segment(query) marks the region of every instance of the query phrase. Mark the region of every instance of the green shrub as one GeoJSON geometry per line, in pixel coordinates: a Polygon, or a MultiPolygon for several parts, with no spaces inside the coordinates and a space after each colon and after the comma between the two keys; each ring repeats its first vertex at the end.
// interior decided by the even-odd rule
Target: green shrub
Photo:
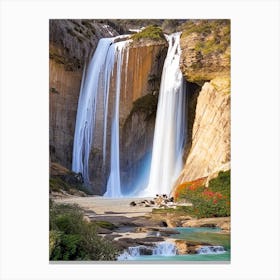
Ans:
{"type": "Polygon", "coordinates": [[[184,184],[186,185],[183,190],[181,189],[178,195],[178,200],[185,200],[192,203],[193,206],[185,209],[185,213],[192,215],[198,218],[217,217],[221,217],[230,216],[230,170],[225,172],[221,171],[216,178],[210,180],[208,188],[203,185],[192,185],[184,184]]]}
{"type": "Polygon", "coordinates": [[[81,250],[80,246],[81,240],[81,236],[77,235],[69,234],[64,234],[63,232],[55,231],[50,231],[49,235],[50,241],[50,260],[70,260],[83,259],[83,250],[81,250]]]}
{"type": "Polygon", "coordinates": [[[52,202],[50,205],[50,216],[49,225],[50,229],[49,238],[49,254],[50,260],[115,260],[118,253],[118,250],[109,241],[105,240],[99,236],[96,231],[96,226],[94,223],[90,223],[83,220],[83,212],[77,205],[57,204],[52,202]]]}
{"type": "Polygon", "coordinates": [[[149,39],[158,41],[161,40],[165,40],[165,38],[161,28],[157,26],[153,25],[150,25],[142,30],[142,31],[131,36],[131,39],[134,41],[139,41],[142,39],[149,39]]]}

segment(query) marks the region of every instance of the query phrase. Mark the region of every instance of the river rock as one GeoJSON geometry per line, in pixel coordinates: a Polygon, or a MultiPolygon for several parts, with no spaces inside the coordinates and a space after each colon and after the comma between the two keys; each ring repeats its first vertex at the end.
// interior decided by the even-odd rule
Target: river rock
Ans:
{"type": "Polygon", "coordinates": [[[175,240],[175,244],[177,248],[178,252],[179,255],[190,254],[196,254],[198,249],[202,247],[200,246],[210,246],[211,244],[204,242],[199,242],[183,240],[175,240]]]}
{"type": "Polygon", "coordinates": [[[194,219],[186,221],[181,225],[184,227],[209,227],[207,226],[214,227],[219,227],[222,229],[230,229],[230,217],[220,217],[216,218],[212,218],[194,219]]]}
{"type": "Polygon", "coordinates": [[[113,231],[106,228],[98,227],[97,226],[97,230],[96,230],[98,234],[107,234],[105,235],[110,234],[113,232],[113,231]]]}
{"type": "Polygon", "coordinates": [[[153,245],[157,242],[165,241],[163,237],[145,237],[143,238],[120,238],[116,241],[114,241],[114,244],[121,250],[126,249],[129,247],[133,247],[137,246],[142,245],[153,247],[153,245]]]}

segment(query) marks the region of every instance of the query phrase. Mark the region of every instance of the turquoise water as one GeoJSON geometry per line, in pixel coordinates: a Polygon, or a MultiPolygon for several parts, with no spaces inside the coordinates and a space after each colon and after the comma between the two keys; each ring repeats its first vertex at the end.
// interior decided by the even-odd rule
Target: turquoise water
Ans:
{"type": "Polygon", "coordinates": [[[205,242],[212,245],[223,246],[225,250],[225,253],[207,254],[190,254],[186,255],[164,256],[157,255],[141,256],[136,256],[129,259],[132,261],[147,261],[145,262],[154,261],[174,261],[179,262],[183,261],[198,262],[210,261],[217,262],[230,261],[230,234],[226,234],[221,232],[220,228],[209,228],[205,227],[199,228],[182,228],[175,228],[181,233],[170,236],[173,238],[191,241],[205,242]]]}
{"type": "Polygon", "coordinates": [[[226,253],[222,254],[214,254],[210,255],[194,254],[186,255],[166,256],[143,256],[135,257],[130,260],[135,261],[183,261],[193,261],[197,262],[202,261],[230,261],[230,253],[228,250],[226,253]]]}
{"type": "Polygon", "coordinates": [[[176,228],[180,233],[181,234],[173,235],[172,237],[177,239],[181,239],[191,241],[205,242],[214,245],[220,245],[224,247],[227,251],[230,250],[230,234],[226,234],[221,232],[220,228],[206,228],[208,227],[202,228],[204,227],[198,228],[189,228],[191,227],[182,228],[178,227],[180,228],[176,228]]]}

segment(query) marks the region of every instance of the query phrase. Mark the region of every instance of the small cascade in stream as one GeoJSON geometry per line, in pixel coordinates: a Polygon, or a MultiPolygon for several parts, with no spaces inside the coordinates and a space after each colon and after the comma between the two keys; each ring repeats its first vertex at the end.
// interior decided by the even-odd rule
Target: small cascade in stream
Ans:
{"type": "Polygon", "coordinates": [[[156,256],[175,256],[177,253],[177,249],[174,243],[166,242],[159,242],[155,247],[151,247],[142,245],[133,247],[130,247],[121,254],[118,258],[118,260],[122,261],[123,260],[130,260],[138,257],[147,255],[156,256]]]}
{"type": "Polygon", "coordinates": [[[157,244],[157,245],[153,250],[153,255],[160,256],[175,256],[177,253],[177,249],[175,245],[175,244],[168,242],[161,242],[157,244]]]}
{"type": "Polygon", "coordinates": [[[196,250],[197,254],[221,254],[226,253],[226,252],[223,246],[203,246],[196,250]]]}
{"type": "Polygon", "coordinates": [[[185,110],[186,106],[186,96],[184,86],[183,77],[179,67],[179,63],[181,51],[180,46],[180,33],[177,33],[166,36],[169,44],[167,56],[165,60],[161,81],[159,97],[154,135],[152,157],[149,182],[147,187],[142,194],[148,196],[154,196],[157,194],[169,194],[174,183],[182,168],[182,159],[183,149],[186,127],[186,123],[185,118],[186,114],[185,110]]]}

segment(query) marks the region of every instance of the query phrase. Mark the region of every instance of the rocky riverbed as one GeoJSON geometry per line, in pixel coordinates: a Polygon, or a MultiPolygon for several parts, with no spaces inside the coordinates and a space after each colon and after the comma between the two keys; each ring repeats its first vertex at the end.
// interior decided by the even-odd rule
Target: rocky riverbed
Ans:
{"type": "Polygon", "coordinates": [[[167,242],[175,244],[179,255],[188,254],[195,254],[198,250],[204,246],[211,246],[212,244],[205,242],[181,240],[176,237],[179,233],[176,227],[208,227],[213,228],[217,227],[221,228],[221,234],[230,232],[230,217],[214,218],[196,219],[182,214],[178,215],[174,213],[152,213],[153,208],[160,208],[155,204],[147,207],[143,201],[150,201],[154,198],[131,198],[111,199],[97,196],[83,197],[70,196],[62,198],[56,198],[55,203],[63,203],[78,204],[84,211],[84,219],[90,222],[95,222],[98,226],[98,234],[111,241],[122,251],[132,247],[137,247],[141,249],[143,254],[149,255],[156,244],[163,242],[167,242]],[[136,205],[134,206],[131,205],[132,200],[136,205]]]}

